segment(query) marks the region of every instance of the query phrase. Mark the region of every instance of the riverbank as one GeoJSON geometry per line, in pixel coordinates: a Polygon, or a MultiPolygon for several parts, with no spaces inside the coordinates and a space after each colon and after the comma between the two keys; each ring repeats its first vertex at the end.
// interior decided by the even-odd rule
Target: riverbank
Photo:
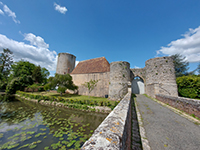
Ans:
{"type": "Polygon", "coordinates": [[[40,100],[35,99],[23,96],[19,94],[16,94],[14,95],[25,100],[31,101],[37,103],[39,103],[43,105],[48,105],[62,107],[71,109],[75,109],[83,111],[92,112],[108,113],[109,113],[113,110],[112,109],[106,106],[90,106],[79,104],[74,104],[58,102],[54,101],[40,100]]]}

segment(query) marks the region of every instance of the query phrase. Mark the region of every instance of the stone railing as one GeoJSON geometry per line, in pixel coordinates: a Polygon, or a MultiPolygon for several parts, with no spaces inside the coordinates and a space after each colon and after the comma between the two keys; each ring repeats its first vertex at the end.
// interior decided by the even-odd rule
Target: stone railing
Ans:
{"type": "Polygon", "coordinates": [[[192,114],[199,118],[200,118],[200,100],[190,99],[191,98],[176,97],[164,95],[158,94],[156,95],[156,99],[170,105],[171,106],[183,111],[187,113],[192,115],[192,114]]]}
{"type": "Polygon", "coordinates": [[[119,150],[130,149],[131,147],[131,92],[128,92],[124,98],[121,101],[114,109],[105,119],[94,132],[93,134],[88,141],[85,142],[81,149],[82,150],[95,150],[112,149],[119,150]]]}

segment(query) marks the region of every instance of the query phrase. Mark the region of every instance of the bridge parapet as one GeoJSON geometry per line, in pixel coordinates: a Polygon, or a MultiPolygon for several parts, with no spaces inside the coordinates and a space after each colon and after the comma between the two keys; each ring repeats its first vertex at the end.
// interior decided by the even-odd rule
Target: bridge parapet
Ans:
{"type": "Polygon", "coordinates": [[[88,141],[85,142],[81,149],[82,150],[86,150],[107,149],[113,149],[117,150],[130,149],[131,145],[131,131],[131,92],[128,92],[125,96],[120,102],[114,109],[99,126],[94,132],[93,134],[88,141]]]}
{"type": "Polygon", "coordinates": [[[177,97],[168,95],[156,94],[156,99],[169,105],[176,108],[186,112],[187,113],[191,115],[195,115],[196,117],[200,118],[200,100],[193,99],[181,97],[177,97]]]}

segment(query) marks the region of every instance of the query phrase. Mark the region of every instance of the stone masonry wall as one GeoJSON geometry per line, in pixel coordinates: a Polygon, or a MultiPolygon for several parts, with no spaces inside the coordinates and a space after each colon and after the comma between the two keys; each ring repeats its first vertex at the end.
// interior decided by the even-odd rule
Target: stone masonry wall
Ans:
{"type": "Polygon", "coordinates": [[[119,61],[117,62],[112,62],[110,65],[110,77],[109,94],[109,98],[112,100],[120,100],[125,96],[128,91],[128,84],[130,81],[130,64],[127,62],[123,61],[119,61]]]}
{"type": "Polygon", "coordinates": [[[200,118],[200,100],[191,99],[187,98],[180,97],[176,97],[165,95],[157,94],[156,97],[156,99],[170,105],[171,106],[183,111],[184,111],[189,114],[193,114],[197,117],[200,118]]]}
{"type": "Polygon", "coordinates": [[[82,74],[71,74],[74,84],[78,86],[79,87],[78,90],[78,94],[83,95],[87,95],[101,97],[105,97],[105,95],[108,95],[109,89],[109,79],[110,73],[108,72],[104,72],[106,73],[98,73],[82,74]],[[81,84],[85,84],[83,83],[90,81],[91,80],[99,80],[96,87],[95,87],[93,91],[89,94],[88,89],[81,84]]]}
{"type": "Polygon", "coordinates": [[[156,94],[162,94],[174,96],[178,96],[176,80],[174,66],[173,59],[170,57],[160,57],[156,58],[150,59],[145,62],[146,74],[146,94],[148,95],[152,95],[152,91],[150,90],[153,89],[152,86],[154,86],[154,95],[154,96],[151,97],[155,97],[155,93],[156,94]],[[152,89],[149,89],[147,88],[151,88],[152,89]]]}
{"type": "Polygon", "coordinates": [[[134,78],[134,77],[138,76],[143,79],[144,83],[145,82],[146,74],[146,69],[144,68],[136,68],[132,69],[129,70],[131,70],[133,74],[133,79],[132,77],[131,82],[134,78]]]}
{"type": "Polygon", "coordinates": [[[114,109],[105,119],[94,132],[93,134],[88,141],[85,142],[81,149],[82,150],[101,150],[105,149],[120,150],[130,150],[131,146],[131,97],[131,92],[128,92],[126,95],[114,109]]]}
{"type": "Polygon", "coordinates": [[[73,70],[75,66],[75,62],[76,58],[74,55],[67,53],[59,53],[58,55],[57,64],[56,73],[60,74],[64,74],[71,73],[73,70]]]}

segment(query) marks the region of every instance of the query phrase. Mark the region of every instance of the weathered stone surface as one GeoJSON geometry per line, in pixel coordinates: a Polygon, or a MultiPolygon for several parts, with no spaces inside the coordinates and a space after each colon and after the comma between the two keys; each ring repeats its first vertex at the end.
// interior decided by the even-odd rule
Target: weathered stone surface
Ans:
{"type": "Polygon", "coordinates": [[[128,84],[130,81],[130,64],[127,62],[123,61],[119,61],[117,62],[112,62],[110,65],[110,77],[109,94],[109,98],[113,100],[121,100],[125,95],[128,91],[128,84]]]}
{"type": "Polygon", "coordinates": [[[74,55],[67,53],[59,53],[58,56],[57,64],[56,73],[60,74],[64,74],[71,73],[73,70],[75,66],[75,62],[76,58],[74,55]]]}
{"type": "Polygon", "coordinates": [[[145,90],[146,94],[150,96],[155,98],[155,95],[158,94],[169,95],[174,96],[178,96],[176,81],[174,65],[173,60],[171,57],[158,57],[156,58],[150,59],[145,62],[146,76],[146,80],[145,78],[146,84],[146,88],[145,90]]]}
{"type": "Polygon", "coordinates": [[[156,96],[156,100],[157,98],[158,100],[170,105],[171,106],[184,111],[189,114],[193,114],[197,117],[200,118],[200,100],[190,99],[191,98],[175,97],[167,95],[165,95],[157,94],[156,96]]]}
{"type": "Polygon", "coordinates": [[[115,108],[106,118],[99,126],[94,132],[90,139],[84,143],[84,144],[81,149],[84,150],[93,150],[91,149],[98,150],[113,150],[126,149],[130,149],[130,143],[131,145],[130,139],[131,131],[131,94],[130,92],[126,94],[126,95],[121,101],[115,108]]]}
{"type": "Polygon", "coordinates": [[[78,94],[83,95],[88,95],[92,96],[105,97],[107,94],[108,96],[109,86],[109,80],[110,72],[105,72],[101,73],[96,73],[80,74],[71,74],[74,84],[78,86],[79,87],[78,90],[78,94]],[[87,88],[82,85],[83,84],[86,82],[89,82],[91,80],[99,80],[96,87],[95,87],[93,91],[90,92],[92,93],[89,93],[87,88]]]}

